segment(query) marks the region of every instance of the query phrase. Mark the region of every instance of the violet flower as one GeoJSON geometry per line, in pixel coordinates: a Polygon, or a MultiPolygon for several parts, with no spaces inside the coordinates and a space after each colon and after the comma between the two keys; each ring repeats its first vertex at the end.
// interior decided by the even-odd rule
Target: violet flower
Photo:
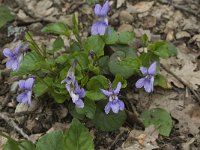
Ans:
{"type": "Polygon", "coordinates": [[[25,51],[26,50],[28,46],[26,45],[22,45],[22,43],[19,43],[13,52],[11,49],[7,48],[6,47],[3,51],[4,57],[5,55],[8,59],[7,63],[6,64],[6,68],[11,69],[14,71],[18,70],[22,60],[23,56],[23,51],[25,51]],[[19,50],[22,49],[22,51],[19,50]]]}
{"type": "Polygon", "coordinates": [[[121,110],[124,110],[124,105],[123,101],[119,100],[117,95],[118,95],[121,88],[121,83],[120,81],[117,85],[117,87],[114,91],[112,88],[111,82],[109,85],[109,91],[102,89],[99,90],[105,95],[109,97],[109,101],[105,107],[105,109],[104,109],[106,114],[108,114],[110,111],[111,108],[114,113],[118,113],[120,109],[121,110]]]}
{"type": "Polygon", "coordinates": [[[154,77],[156,73],[157,62],[153,62],[150,66],[149,68],[144,67],[140,67],[140,70],[145,77],[138,80],[135,85],[137,87],[135,88],[140,88],[144,87],[145,91],[148,93],[154,92],[153,91],[154,77]]]}
{"type": "Polygon", "coordinates": [[[75,103],[76,107],[81,108],[85,107],[84,106],[84,103],[82,99],[83,98],[85,97],[85,90],[82,88],[80,88],[76,80],[75,79],[75,74],[74,76],[75,72],[74,74],[75,70],[75,64],[76,66],[75,62],[72,67],[69,70],[67,76],[61,83],[61,84],[65,82],[66,84],[66,88],[68,91],[70,96],[71,96],[73,103],[75,103]]]}
{"type": "Polygon", "coordinates": [[[19,83],[19,88],[24,91],[24,92],[18,95],[17,97],[17,101],[21,103],[28,104],[30,107],[31,103],[31,100],[32,90],[35,79],[33,78],[29,78],[26,80],[20,80],[19,83]]]}
{"type": "Polygon", "coordinates": [[[110,32],[110,30],[108,26],[108,19],[106,17],[110,7],[109,2],[108,0],[107,0],[103,6],[99,5],[101,4],[96,4],[94,10],[96,16],[100,17],[92,26],[91,30],[91,34],[94,35],[98,35],[96,34],[103,35],[104,35],[107,27],[108,27],[108,31],[110,32]]]}

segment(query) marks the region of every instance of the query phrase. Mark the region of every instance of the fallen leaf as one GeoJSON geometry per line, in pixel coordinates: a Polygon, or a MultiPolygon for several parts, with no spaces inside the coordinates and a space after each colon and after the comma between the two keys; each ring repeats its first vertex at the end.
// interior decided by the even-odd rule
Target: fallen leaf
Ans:
{"type": "Polygon", "coordinates": [[[128,6],[127,4],[127,11],[130,13],[134,13],[132,14],[137,13],[142,13],[147,11],[150,10],[154,3],[154,1],[150,1],[152,2],[140,2],[135,5],[133,5],[133,6],[129,4],[128,6]]]}
{"type": "Polygon", "coordinates": [[[159,132],[158,131],[153,125],[150,126],[145,129],[145,131],[135,130],[135,129],[130,132],[128,137],[126,141],[122,144],[122,150],[152,150],[156,148],[159,148],[157,144],[156,140],[158,137],[159,132]]]}
{"type": "MultiPolygon", "coordinates": [[[[184,44],[177,46],[177,49],[178,53],[177,58],[173,57],[166,60],[161,60],[161,64],[162,64],[172,72],[183,81],[193,88],[195,91],[198,87],[199,84],[200,86],[200,70],[196,71],[197,65],[197,64],[195,61],[197,54],[191,52],[184,44]]],[[[167,78],[168,83],[169,82],[173,82],[177,87],[181,87],[180,84],[180,83],[177,79],[173,79],[167,78]]],[[[162,70],[161,73],[162,75],[162,70]]]]}
{"type": "Polygon", "coordinates": [[[117,0],[117,8],[120,8],[125,1],[126,0],[117,0]]]}
{"type": "Polygon", "coordinates": [[[193,104],[189,104],[188,106],[187,104],[185,108],[181,110],[179,109],[177,109],[171,112],[171,116],[176,119],[177,119],[179,123],[175,125],[175,126],[179,128],[179,132],[182,134],[184,134],[188,135],[190,133],[194,135],[198,134],[199,133],[200,121],[200,107],[197,105],[193,104]]]}

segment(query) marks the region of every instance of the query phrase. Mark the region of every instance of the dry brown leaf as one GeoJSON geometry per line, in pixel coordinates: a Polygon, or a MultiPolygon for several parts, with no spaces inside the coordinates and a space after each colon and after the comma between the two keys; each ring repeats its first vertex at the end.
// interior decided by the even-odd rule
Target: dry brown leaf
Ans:
{"type": "Polygon", "coordinates": [[[127,11],[130,13],[142,13],[147,11],[150,10],[154,3],[154,1],[150,1],[152,2],[140,2],[133,6],[129,4],[127,6],[127,11]]]}
{"type": "Polygon", "coordinates": [[[160,148],[157,145],[156,140],[158,137],[159,133],[157,129],[152,125],[148,127],[144,130],[146,131],[132,130],[130,133],[128,138],[122,145],[122,150],[151,150],[156,148],[160,148]]]}
{"type": "Polygon", "coordinates": [[[195,135],[199,133],[200,121],[200,107],[198,105],[192,104],[190,104],[186,106],[183,110],[177,109],[171,112],[172,117],[178,120],[180,122],[176,125],[179,129],[179,132],[182,134],[187,134],[191,133],[191,134],[195,135]]]}
{"type": "MultiPolygon", "coordinates": [[[[195,71],[196,67],[197,69],[197,64],[195,61],[197,54],[194,54],[183,44],[177,47],[178,52],[177,59],[176,59],[173,57],[166,60],[161,60],[161,63],[178,77],[183,81],[193,88],[193,89],[197,89],[200,84],[200,71],[195,71]]],[[[182,87],[180,85],[180,82],[173,78],[174,79],[169,78],[170,76],[167,79],[169,83],[172,82],[178,87],[182,87]]],[[[162,74],[162,71],[161,72],[162,74]]]]}

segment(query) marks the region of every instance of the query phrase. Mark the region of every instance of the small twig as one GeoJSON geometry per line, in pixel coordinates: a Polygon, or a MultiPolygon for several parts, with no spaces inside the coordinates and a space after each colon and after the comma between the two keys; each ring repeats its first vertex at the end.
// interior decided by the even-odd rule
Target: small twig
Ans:
{"type": "Polygon", "coordinates": [[[31,139],[18,125],[14,122],[12,118],[11,118],[5,113],[0,113],[0,118],[1,118],[6,121],[6,123],[12,127],[20,134],[26,139],[30,141],[34,144],[35,142],[35,140],[31,139]]]}
{"type": "Polygon", "coordinates": [[[168,67],[166,67],[162,64],[159,65],[167,72],[172,75],[185,86],[189,88],[190,90],[195,96],[198,100],[200,103],[200,98],[198,94],[197,94],[193,88],[193,87],[190,86],[190,85],[180,78],[175,74],[168,69],[166,68],[168,67]]]}

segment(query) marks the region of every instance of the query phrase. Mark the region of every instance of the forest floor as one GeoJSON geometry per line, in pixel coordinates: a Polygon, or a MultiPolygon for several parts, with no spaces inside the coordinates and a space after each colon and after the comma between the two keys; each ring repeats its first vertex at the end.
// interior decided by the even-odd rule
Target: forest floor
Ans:
{"type": "MultiPolygon", "coordinates": [[[[153,94],[149,96],[142,90],[135,90],[134,85],[123,95],[130,101],[130,105],[128,118],[124,126],[116,131],[110,132],[103,132],[98,130],[88,121],[84,123],[90,130],[90,132],[93,136],[96,150],[126,150],[137,149],[141,143],[146,144],[142,149],[147,150],[155,149],[162,150],[200,150],[200,52],[200,0],[149,0],[145,1],[135,0],[110,0],[111,8],[109,15],[109,24],[114,27],[117,31],[134,31],[138,39],[146,33],[151,41],[160,40],[165,40],[171,42],[177,47],[178,55],[167,60],[161,60],[161,74],[167,77],[168,89],[156,88],[153,94]],[[149,109],[157,107],[163,108],[168,111],[173,119],[173,128],[169,137],[165,137],[159,136],[151,131],[143,131],[141,126],[135,122],[132,112],[139,114],[143,111],[149,109]]],[[[49,23],[61,21],[71,27],[72,25],[71,18],[74,13],[78,17],[81,34],[83,38],[90,35],[90,28],[95,17],[93,11],[94,5],[89,5],[86,1],[78,0],[74,1],[70,0],[8,0],[0,0],[0,4],[7,5],[16,16],[15,20],[0,29],[0,120],[0,131],[7,133],[17,140],[25,138],[14,128],[11,119],[31,138],[36,140],[47,132],[59,129],[65,129],[69,128],[71,117],[67,109],[64,104],[56,104],[51,100],[46,97],[42,97],[39,101],[33,101],[33,105],[29,107],[16,102],[17,86],[19,78],[10,76],[10,71],[4,67],[6,60],[2,53],[5,47],[13,48],[19,40],[14,40],[18,36],[17,33],[26,29],[33,32],[33,38],[39,43],[43,43],[47,45],[52,42],[51,35],[45,35],[41,33],[41,28],[49,23]],[[12,35],[8,37],[8,31],[13,31],[12,35]]],[[[0,150],[6,140],[0,136],[0,150]]]]}

